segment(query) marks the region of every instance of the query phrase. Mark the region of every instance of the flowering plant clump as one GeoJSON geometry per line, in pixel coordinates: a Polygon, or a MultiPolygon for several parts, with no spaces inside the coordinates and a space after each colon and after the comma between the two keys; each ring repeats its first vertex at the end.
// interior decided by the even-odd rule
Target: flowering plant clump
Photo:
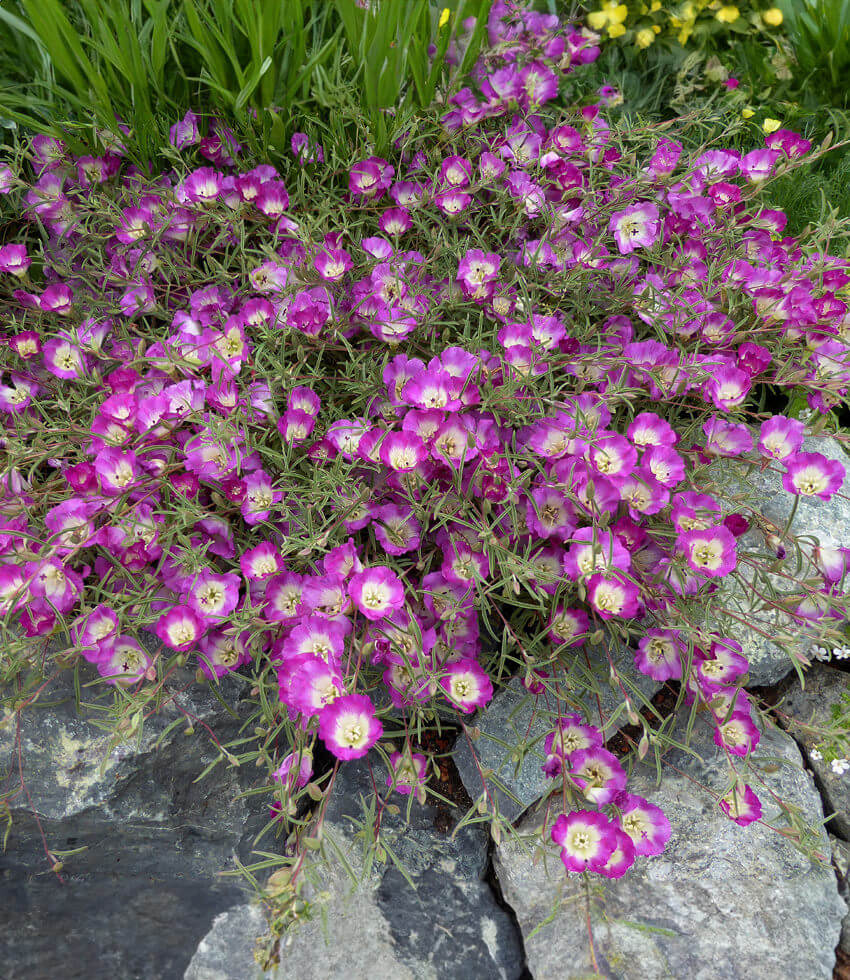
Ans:
{"type": "Polygon", "coordinates": [[[782,10],[769,0],[739,0],[733,4],[721,0],[687,0],[675,3],[663,3],[659,0],[640,0],[622,3],[617,0],[603,0],[598,4],[588,4],[587,26],[599,35],[644,49],[650,47],[658,41],[675,40],[678,44],[701,49],[715,47],[723,43],[733,43],[736,35],[751,33],[770,39],[783,24],[784,18],[782,10]]]}
{"type": "MultiPolygon", "coordinates": [[[[67,636],[60,663],[90,662],[128,711],[152,702],[177,666],[190,662],[213,685],[225,676],[246,677],[257,702],[257,742],[238,756],[266,765],[293,854],[313,826],[298,805],[329,792],[338,764],[378,753],[387,765],[387,790],[423,799],[431,762],[418,734],[437,709],[460,726],[514,674],[553,712],[544,768],[558,788],[550,833],[568,869],[619,877],[640,857],[661,853],[671,832],[664,813],[627,789],[630,760],[606,747],[606,719],[579,715],[569,679],[590,644],[630,646],[636,667],[705,715],[729,761],[729,791],[718,803],[740,824],[761,813],[746,764],[760,737],[758,708],[746,690],[741,630],[754,627],[724,607],[725,587],[751,580],[764,561],[741,546],[743,532],[754,528],[795,560],[770,569],[797,583],[792,600],[762,596],[812,638],[828,634],[842,607],[848,549],[817,553],[759,514],[757,504],[712,482],[715,461],[731,457],[780,474],[788,495],[824,501],[843,490],[844,467],[801,446],[809,427],[768,407],[801,392],[821,428],[850,386],[850,263],[820,242],[783,238],[784,214],[759,207],[760,188],[810,152],[806,139],[782,129],[745,154],[718,148],[688,154],[669,132],[613,130],[598,104],[575,108],[560,99],[563,75],[599,54],[584,35],[551,17],[494,4],[489,43],[470,84],[396,143],[392,158],[354,157],[339,180],[317,147],[297,137],[290,170],[244,164],[231,139],[203,142],[201,120],[184,119],[174,136],[175,168],[155,178],[128,165],[115,145],[98,157],[77,157],[56,140],[37,137],[0,175],[12,239],[0,250],[5,336],[0,394],[4,456],[0,582],[9,672],[39,663],[34,640],[67,636]],[[137,639],[142,627],[157,638],[147,649],[137,639]]],[[[612,664],[640,757],[664,745],[612,664]]]]}

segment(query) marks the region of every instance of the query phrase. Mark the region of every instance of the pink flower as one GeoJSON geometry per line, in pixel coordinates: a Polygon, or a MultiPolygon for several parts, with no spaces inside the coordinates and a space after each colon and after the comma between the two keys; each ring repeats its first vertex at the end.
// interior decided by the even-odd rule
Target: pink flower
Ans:
{"type": "Polygon", "coordinates": [[[229,632],[224,633],[215,632],[204,635],[199,641],[200,652],[198,658],[202,671],[210,678],[219,678],[235,670],[242,665],[251,662],[251,655],[247,645],[248,634],[233,635],[229,632]]]}
{"type": "Polygon", "coordinates": [[[395,431],[387,434],[381,442],[379,452],[381,461],[392,470],[398,472],[408,472],[414,469],[428,457],[428,450],[420,438],[412,433],[403,431],[395,431]]]}
{"type": "Polygon", "coordinates": [[[179,652],[188,650],[198,641],[205,631],[201,618],[189,606],[179,605],[172,608],[159,619],[155,627],[155,632],[162,642],[171,649],[179,652]]]}
{"type": "Polygon", "coordinates": [[[108,495],[120,495],[133,487],[137,481],[138,474],[135,453],[129,450],[125,451],[114,447],[107,447],[99,452],[95,458],[94,466],[100,481],[102,491],[108,495]]]}
{"type": "Polygon", "coordinates": [[[280,764],[272,773],[272,777],[275,781],[299,788],[306,786],[312,777],[313,769],[313,756],[311,750],[303,749],[299,752],[290,753],[284,757],[280,764]]]}
{"type": "Polygon", "coordinates": [[[616,840],[615,848],[604,867],[599,873],[610,879],[620,879],[633,866],[636,855],[636,850],[632,838],[616,825],[614,829],[616,840]]]}
{"type": "Polygon", "coordinates": [[[660,808],[647,802],[643,797],[624,794],[624,800],[614,800],[620,810],[620,825],[625,833],[631,837],[636,855],[653,855],[662,853],[671,835],[671,829],[668,819],[660,808]]]}
{"type": "Polygon", "coordinates": [[[179,150],[196,144],[200,142],[200,135],[198,125],[198,118],[196,114],[191,111],[187,111],[184,116],[183,119],[171,126],[169,132],[169,140],[172,146],[179,150]]]}
{"type": "Polygon", "coordinates": [[[425,755],[405,751],[404,753],[394,752],[390,754],[391,775],[387,777],[386,785],[403,795],[409,795],[419,787],[423,786],[427,779],[427,761],[425,755]]]}
{"type": "Polygon", "coordinates": [[[349,253],[343,249],[328,249],[320,252],[314,259],[314,267],[322,279],[329,282],[336,282],[342,279],[346,272],[350,270],[353,264],[349,253]]]}
{"type": "Polygon", "coordinates": [[[587,799],[598,805],[610,803],[619,792],[625,789],[626,774],[615,755],[600,746],[595,746],[585,749],[581,749],[571,754],[569,761],[569,778],[578,785],[587,799]]]}
{"type": "Polygon", "coordinates": [[[117,614],[108,606],[100,604],[86,616],[79,619],[72,625],[71,634],[74,643],[82,648],[82,654],[88,662],[96,663],[111,657],[118,634],[119,623],[117,614]]]}
{"type": "Polygon", "coordinates": [[[760,740],[760,733],[747,711],[735,710],[727,720],[715,728],[714,735],[714,742],[718,747],[725,748],[733,755],[744,756],[753,750],[758,744],[760,740]]]}
{"type": "Polygon", "coordinates": [[[618,844],[614,825],[601,813],[590,811],[574,811],[568,814],[559,814],[551,829],[551,837],[554,843],[561,848],[561,858],[567,870],[577,872],[589,871],[602,872],[618,844]]]}
{"type": "Polygon", "coordinates": [[[762,808],[759,798],[749,786],[745,784],[738,783],[725,797],[721,799],[719,805],[721,809],[734,822],[740,826],[746,826],[762,817],[762,808]]]}
{"type": "Polygon", "coordinates": [[[446,665],[446,676],[440,679],[440,684],[449,700],[463,712],[468,713],[488,703],[493,697],[493,687],[488,675],[475,660],[464,659],[446,665]]]}
{"type": "Polygon", "coordinates": [[[384,192],[390,187],[395,169],[382,158],[372,157],[353,166],[349,173],[349,188],[352,194],[376,200],[383,196],[384,192]]]}
{"type": "Polygon", "coordinates": [[[273,622],[284,622],[296,619],[306,611],[306,605],[304,597],[305,582],[302,576],[286,571],[268,580],[265,590],[265,601],[264,614],[267,619],[273,622]]]}
{"type": "Polygon", "coordinates": [[[50,373],[59,378],[68,380],[75,379],[86,373],[88,369],[88,364],[77,345],[64,336],[45,342],[42,352],[45,367],[50,373]]]}
{"type": "Polygon", "coordinates": [[[708,529],[686,531],[677,538],[677,548],[684,554],[688,564],[692,570],[710,578],[728,575],[735,569],[737,561],[736,546],[736,539],[723,524],[708,529]]]}
{"type": "Polygon", "coordinates": [[[339,759],[348,760],[363,757],[382,735],[383,731],[382,723],[375,716],[375,709],[369,698],[363,695],[350,694],[338,697],[319,712],[319,734],[329,751],[339,759]]]}
{"type": "Polygon", "coordinates": [[[152,668],[152,659],[136,640],[126,635],[121,635],[115,641],[108,655],[98,660],[96,664],[98,671],[107,683],[122,686],[128,686],[139,681],[145,677],[152,668]]]}
{"type": "Polygon", "coordinates": [[[579,645],[584,642],[584,635],[589,632],[589,620],[587,615],[583,610],[559,607],[550,616],[547,634],[554,644],[565,643],[569,646],[579,645]]]}
{"type": "Polygon", "coordinates": [[[803,453],[799,452],[783,460],[788,468],[783,476],[783,486],[788,493],[810,497],[816,496],[823,500],[829,500],[842,486],[846,471],[840,462],[829,459],[818,453],[803,453]]]}
{"type": "Polygon", "coordinates": [[[639,606],[639,591],[636,585],[617,572],[603,574],[594,574],[587,580],[587,599],[601,618],[606,620],[614,617],[629,618],[637,614],[639,606]]]}
{"type": "Polygon", "coordinates": [[[613,214],[609,222],[609,229],[613,234],[621,255],[628,254],[639,248],[649,248],[656,242],[659,232],[659,209],[651,203],[637,203],[613,214]]]}
{"type": "Polygon", "coordinates": [[[309,717],[318,713],[344,693],[344,682],[337,667],[317,657],[305,656],[297,659],[284,668],[281,676],[280,699],[295,711],[300,712],[309,717]]]}
{"type": "Polygon", "coordinates": [[[210,571],[204,571],[195,577],[188,591],[187,601],[190,608],[207,624],[222,623],[235,609],[239,600],[239,577],[233,573],[217,574],[210,571]]]}
{"type": "Polygon", "coordinates": [[[31,260],[27,254],[25,245],[12,243],[7,245],[0,247],[0,272],[9,273],[19,278],[25,276],[31,264],[31,260]]]}
{"type": "Polygon", "coordinates": [[[682,658],[685,652],[679,631],[670,629],[650,628],[638,643],[638,650],[634,658],[635,665],[643,673],[660,682],[682,677],[682,658]]]}
{"type": "Polygon", "coordinates": [[[603,747],[603,738],[601,732],[593,726],[589,725],[577,714],[570,714],[560,719],[555,730],[547,735],[544,745],[547,758],[543,766],[544,772],[550,776],[560,775],[564,761],[569,761],[576,752],[603,747]]]}
{"type": "Polygon", "coordinates": [[[350,580],[348,587],[349,594],[355,605],[366,618],[372,621],[382,619],[404,606],[404,589],[398,576],[388,568],[381,566],[375,566],[354,574],[350,580]]]}

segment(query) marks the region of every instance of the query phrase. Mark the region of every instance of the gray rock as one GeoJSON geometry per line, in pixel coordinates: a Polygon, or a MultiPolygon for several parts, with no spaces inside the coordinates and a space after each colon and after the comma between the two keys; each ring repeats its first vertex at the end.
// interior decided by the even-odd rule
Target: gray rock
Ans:
{"type": "Polygon", "coordinates": [[[238,771],[221,765],[198,783],[196,778],[217,755],[200,725],[188,736],[184,722],[167,731],[169,721],[184,718],[177,705],[213,726],[223,742],[235,737],[239,725],[203,687],[180,693],[188,677],[174,678],[177,686],[164,693],[173,700],[133,740],[110,747],[108,736],[94,722],[114,696],[101,688],[84,689],[84,701],[102,705],[78,712],[68,671],[52,682],[20,716],[20,757],[15,724],[0,728],[0,787],[12,809],[8,843],[0,858],[0,958],[4,980],[56,976],[94,980],[153,980],[180,975],[216,914],[238,902],[244,893],[236,880],[219,878],[221,872],[234,870],[234,855],[247,856],[251,811],[238,796],[242,791],[238,771]],[[65,857],[61,876],[52,874],[46,848],[55,853],[80,850],[65,857]]]}
{"type": "MultiPolygon", "coordinates": [[[[830,841],[832,849],[832,860],[838,879],[839,891],[846,905],[850,906],[850,844],[830,834],[830,841]]],[[[850,955],[850,911],[849,909],[842,922],[839,947],[844,953],[850,955]]]]}
{"type": "MultiPolygon", "coordinates": [[[[322,832],[324,862],[311,861],[303,897],[311,904],[313,916],[288,932],[280,946],[278,967],[264,975],[277,980],[292,977],[304,980],[399,978],[406,980],[440,980],[448,976],[518,980],[525,964],[519,934],[509,914],[499,905],[486,881],[488,836],[481,823],[457,828],[457,814],[450,816],[443,806],[431,800],[422,805],[414,802],[408,814],[404,798],[396,794],[391,799],[400,811],[382,810],[379,840],[404,869],[404,874],[389,857],[366,866],[359,824],[364,820],[361,801],[372,793],[372,777],[381,786],[384,778],[364,760],[343,765],[336,776],[333,794],[326,808],[322,832]],[[356,880],[344,869],[347,863],[356,880]]],[[[218,918],[193,957],[184,980],[212,980],[263,977],[254,960],[254,938],[264,930],[258,909],[243,904],[218,918]],[[228,937],[242,933],[232,944],[228,937]]]]}
{"type": "Polygon", "coordinates": [[[850,772],[840,775],[833,772],[829,763],[812,755],[812,751],[823,738],[792,722],[821,727],[834,725],[832,711],[840,705],[850,713],[850,677],[840,670],[815,662],[805,675],[805,690],[796,685],[787,693],[779,710],[791,717],[790,731],[802,747],[808,762],[818,781],[827,815],[833,814],[828,825],[833,832],[846,839],[850,839],[850,772]]]}
{"type": "MultiPolygon", "coordinates": [[[[536,980],[577,980],[591,976],[622,980],[716,980],[775,980],[779,978],[831,979],[842,919],[846,911],[831,866],[813,864],[785,837],[757,823],[743,829],[727,819],[701,784],[722,793],[728,784],[725,758],[715,748],[708,728],[694,730],[692,746],[702,758],[696,759],[678,751],[670,753],[661,788],[655,789],[655,772],[642,765],[632,776],[629,788],[664,808],[674,832],[665,852],[654,858],[639,858],[634,868],[620,881],[566,874],[552,844],[546,848],[546,861],[530,861],[528,848],[513,840],[501,844],[495,867],[507,902],[514,908],[523,933],[530,972],[536,980]],[[589,951],[588,920],[591,927],[597,968],[589,951]]],[[[805,820],[815,825],[823,817],[819,798],[792,739],[780,731],[765,732],[759,751],[761,775],[770,790],[800,809],[805,820]]],[[[769,793],[761,793],[767,822],[778,816],[769,793]]],[[[828,862],[829,843],[821,830],[819,844],[828,862]]],[[[530,832],[532,845],[537,833],[532,822],[521,830],[530,832]]]]}
{"type": "MultiPolygon", "coordinates": [[[[488,806],[512,821],[553,787],[553,782],[542,771],[545,737],[557,721],[557,714],[547,707],[547,694],[537,697],[530,694],[515,678],[474,719],[473,724],[479,735],[472,740],[462,734],[452,755],[465,787],[474,801],[483,795],[488,806]]],[[[610,682],[610,664],[603,648],[589,646],[573,652],[573,664],[568,672],[558,674],[548,682],[590,721],[610,736],[627,722],[623,709],[623,693],[610,682]],[[586,691],[591,683],[600,691],[599,699],[586,691]]],[[[657,691],[660,685],[634,668],[632,652],[622,644],[610,641],[612,660],[625,690],[637,710],[657,691]]]]}
{"type": "Polygon", "coordinates": [[[267,973],[260,969],[254,958],[255,940],[267,933],[267,924],[258,905],[244,903],[235,906],[215,917],[210,930],[198,946],[183,976],[185,980],[262,980],[266,977],[274,976],[274,972],[267,973]]]}
{"type": "MultiPolygon", "coordinates": [[[[355,889],[337,863],[324,876],[324,887],[332,897],[327,910],[329,945],[316,922],[296,930],[280,957],[283,974],[319,980],[340,975],[362,978],[408,976],[417,980],[437,980],[450,976],[517,980],[523,969],[523,952],[514,921],[498,903],[484,878],[488,862],[488,834],[482,823],[457,827],[459,814],[430,797],[423,806],[414,801],[408,812],[406,798],[394,793],[390,801],[400,808],[398,814],[386,809],[381,816],[380,841],[404,870],[404,874],[392,860],[374,864],[368,879],[355,889]],[[386,961],[385,973],[375,967],[376,951],[386,961]],[[367,925],[370,933],[368,941],[360,937],[367,925]]],[[[354,844],[358,823],[363,821],[362,802],[372,791],[372,773],[365,763],[341,766],[326,814],[326,828],[355,868],[362,868],[359,845],[354,844]]],[[[374,772],[374,777],[380,787],[384,773],[374,772]]],[[[326,855],[333,860],[335,851],[326,847],[326,855]]]]}
{"type": "MultiPolygon", "coordinates": [[[[819,626],[801,627],[782,611],[763,607],[763,602],[743,585],[724,584],[722,602],[738,619],[727,619],[728,633],[742,644],[744,654],[750,662],[749,686],[776,684],[793,669],[792,652],[806,657],[820,638],[819,626]],[[745,622],[756,627],[748,629],[745,622]]],[[[705,473],[705,491],[740,505],[745,516],[755,509],[764,519],[766,529],[781,536],[788,524],[796,498],[783,489],[779,463],[763,472],[758,465],[722,458],[711,464],[705,473]]],[[[837,493],[828,501],[803,497],[799,498],[791,529],[794,536],[807,538],[805,554],[787,546],[786,558],[776,564],[777,570],[790,574],[792,579],[770,573],[770,586],[780,596],[797,594],[792,578],[811,578],[820,576],[808,558],[812,545],[844,545],[850,523],[849,483],[845,482],[843,496],[837,493]]],[[[754,526],[738,540],[738,553],[749,552],[764,567],[776,563],[776,554],[767,545],[763,533],[754,526]]],[[[850,457],[833,437],[817,437],[804,440],[803,451],[820,453],[830,459],[840,461],[850,473],[850,457]]],[[[742,563],[739,569],[752,586],[754,573],[742,563]]],[[[758,591],[764,593],[761,582],[755,581],[758,591]]]]}

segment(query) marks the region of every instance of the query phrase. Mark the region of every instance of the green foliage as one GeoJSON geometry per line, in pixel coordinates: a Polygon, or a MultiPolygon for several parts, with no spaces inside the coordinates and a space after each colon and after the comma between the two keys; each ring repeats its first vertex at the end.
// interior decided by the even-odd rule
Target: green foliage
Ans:
{"type": "MultiPolygon", "coordinates": [[[[122,139],[139,164],[155,158],[167,141],[168,127],[188,109],[225,119],[258,156],[283,151],[291,131],[337,107],[335,100],[321,97],[340,86],[348,88],[362,111],[367,138],[382,149],[403,120],[406,108],[430,105],[440,84],[454,85],[472,67],[484,39],[491,0],[456,0],[444,15],[426,0],[391,0],[364,10],[353,0],[326,3],[319,0],[169,0],[82,0],[73,6],[65,0],[16,0],[16,7],[0,7],[0,117],[29,130],[63,136],[77,150],[92,142],[91,125],[112,134],[119,119],[131,131],[122,139]],[[470,16],[478,17],[474,30],[463,35],[463,22],[470,16]],[[432,41],[436,42],[435,57],[428,55],[432,41]]],[[[339,138],[357,142],[356,107],[339,138]]]]}
{"type": "Polygon", "coordinates": [[[801,88],[815,91],[822,101],[847,107],[848,103],[848,79],[850,75],[850,0],[780,0],[785,14],[789,38],[797,65],[797,81],[801,88]]]}

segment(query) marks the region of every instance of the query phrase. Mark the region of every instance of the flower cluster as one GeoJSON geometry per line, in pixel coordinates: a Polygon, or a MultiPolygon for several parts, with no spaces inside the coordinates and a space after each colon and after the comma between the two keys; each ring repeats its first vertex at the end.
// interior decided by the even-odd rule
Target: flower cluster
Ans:
{"type": "Polygon", "coordinates": [[[640,0],[624,3],[614,0],[603,0],[597,8],[587,14],[587,25],[595,32],[604,32],[607,39],[618,39],[642,49],[650,47],[660,38],[674,38],[681,45],[704,47],[730,42],[729,33],[734,32],[733,37],[744,32],[771,36],[784,22],[783,12],[769,0],[739,0],[735,3],[727,3],[722,0],[688,0],[682,3],[668,4],[658,0],[640,0]]]}
{"type": "MultiPolygon", "coordinates": [[[[150,180],[115,149],[81,158],[53,138],[33,139],[29,174],[8,172],[2,190],[22,218],[20,237],[0,250],[6,319],[0,399],[4,450],[11,458],[0,500],[0,609],[29,638],[69,633],[72,650],[111,683],[140,692],[192,655],[209,679],[250,670],[291,741],[273,779],[290,795],[310,781],[317,738],[339,761],[362,757],[394,726],[436,706],[462,717],[487,704],[508,672],[525,671],[538,694],[591,637],[612,635],[633,646],[636,669],[660,682],[679,682],[713,722],[715,739],[736,771],[759,740],[741,645],[715,628],[694,626],[688,603],[721,604],[723,583],[739,574],[741,534],[763,523],[756,510],[707,487],[712,462],[726,456],[778,471],[789,494],[825,501],[841,489],[844,467],[803,447],[802,423],[757,409],[765,394],[803,389],[816,415],[845,400],[850,380],[847,260],[782,236],[785,216],[758,206],[759,187],[810,149],[800,136],[782,129],[748,154],[719,149],[689,155],[673,138],[635,140],[611,130],[599,104],[565,109],[558,101],[563,74],[599,54],[586,37],[547,15],[515,11],[499,1],[490,12],[490,42],[471,86],[451,97],[435,130],[399,136],[392,161],[374,156],[352,162],[340,188],[323,166],[323,149],[298,134],[291,169],[240,165],[241,149],[219,124],[205,138],[190,114],[171,133],[187,167],[150,180]],[[512,637],[509,658],[493,652],[499,631],[512,637]],[[150,652],[134,636],[144,626],[160,643],[150,652]],[[294,196],[296,167],[313,197],[294,196]]],[[[547,742],[547,769],[594,807],[560,815],[552,830],[567,868],[619,875],[639,856],[662,851],[670,829],[659,810],[626,790],[625,770],[594,727],[570,715],[547,742]]],[[[847,565],[847,550],[823,547],[811,559],[792,614],[805,630],[836,616],[847,565]]],[[[390,756],[390,787],[421,796],[428,761],[409,745],[390,756]]],[[[759,808],[743,782],[721,805],[742,824],[759,808]]]]}

